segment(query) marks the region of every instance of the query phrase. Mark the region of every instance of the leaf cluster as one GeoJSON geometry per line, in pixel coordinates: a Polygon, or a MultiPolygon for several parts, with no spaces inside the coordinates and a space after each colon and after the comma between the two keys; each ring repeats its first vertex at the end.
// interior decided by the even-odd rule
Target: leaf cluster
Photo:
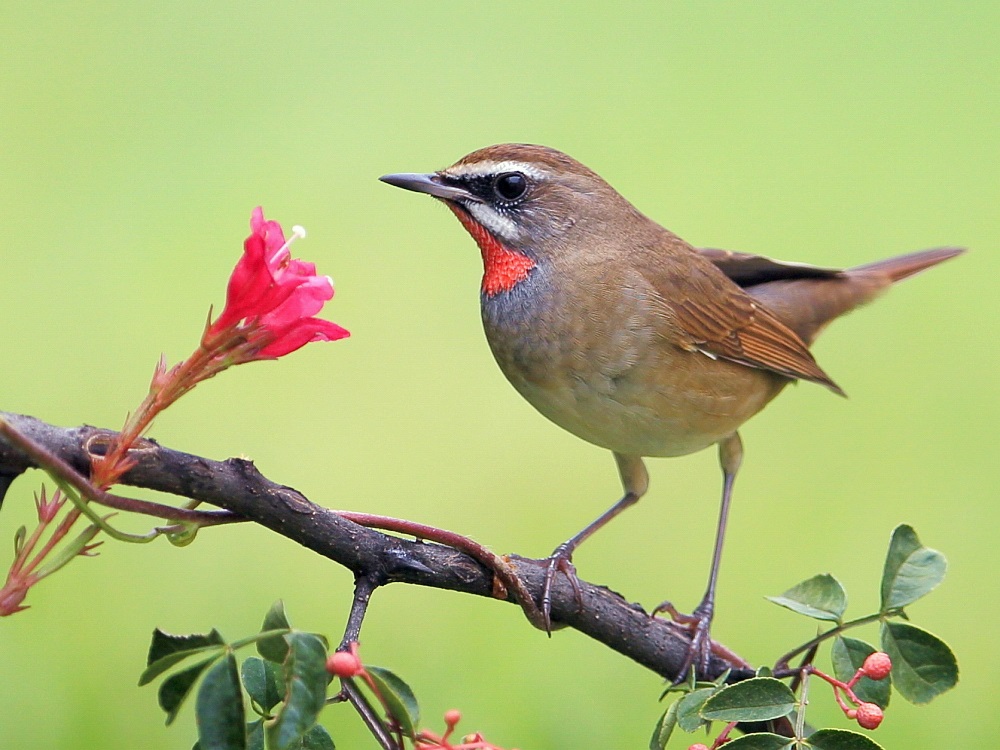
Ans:
{"type": "Polygon", "coordinates": [[[174,635],[154,630],[146,665],[138,684],[144,685],[183,663],[188,665],[175,671],[161,683],[158,693],[159,706],[167,713],[166,723],[171,724],[198,684],[194,706],[199,738],[193,750],[335,750],[334,742],[325,728],[315,722],[325,704],[329,677],[325,668],[328,646],[324,636],[295,630],[289,624],[280,600],[267,612],[261,629],[256,635],[228,643],[216,629],[206,634],[174,635]],[[248,656],[239,667],[235,651],[255,643],[258,656],[248,656]],[[254,716],[248,721],[247,706],[254,716]]]}
{"type": "MultiPolygon", "coordinates": [[[[910,623],[904,608],[931,592],[944,578],[947,563],[941,552],[923,546],[912,526],[900,525],[892,533],[880,584],[880,606],[878,612],[853,620],[846,620],[847,594],[841,583],[831,574],[819,574],[768,600],[795,612],[817,620],[834,623],[833,627],[778,660],[774,672],[799,674],[787,666],[790,659],[804,652],[811,660],[814,649],[827,640],[832,640],[831,657],[836,678],[847,683],[876,648],[863,640],[842,635],[848,629],[878,621],[880,648],[888,654],[893,664],[891,676],[878,682],[863,676],[853,688],[860,700],[887,707],[892,686],[906,700],[918,704],[927,702],[957,684],[958,668],[953,652],[939,637],[910,623]]],[[[861,733],[840,729],[821,729],[805,736],[804,726],[805,696],[797,697],[791,688],[772,676],[771,669],[761,668],[757,677],[726,686],[726,674],[713,683],[694,683],[667,690],[665,694],[681,689],[685,694],[667,707],[654,729],[649,745],[651,750],[663,750],[675,727],[692,733],[716,721],[746,723],[768,722],[787,717],[795,719],[796,737],[788,737],[768,732],[750,733],[725,743],[727,750],[783,750],[787,748],[815,748],[819,750],[875,750],[881,746],[861,733]]]]}

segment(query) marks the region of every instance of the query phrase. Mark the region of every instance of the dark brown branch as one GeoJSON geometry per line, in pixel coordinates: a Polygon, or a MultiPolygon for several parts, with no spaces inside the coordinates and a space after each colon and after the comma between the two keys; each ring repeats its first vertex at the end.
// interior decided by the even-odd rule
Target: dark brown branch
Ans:
{"type": "Polygon", "coordinates": [[[355,589],[350,612],[344,635],[337,650],[345,650],[353,643],[359,641],[361,628],[372,594],[382,583],[372,576],[368,575],[355,575],[355,589]]]}
{"type": "Polygon", "coordinates": [[[0,474],[0,508],[2,508],[3,503],[7,490],[17,476],[16,474],[12,474],[8,475],[4,474],[0,474]]]}
{"type": "MultiPolygon", "coordinates": [[[[93,502],[116,509],[175,521],[196,523],[201,527],[240,522],[247,520],[229,511],[200,511],[114,495],[94,486],[86,477],[60,458],[12,427],[8,422],[0,418],[0,437],[10,442],[13,447],[21,451],[36,466],[43,466],[54,478],[71,486],[83,497],[93,502]]],[[[99,441],[88,440],[84,448],[93,454],[97,453],[95,446],[99,441]]],[[[144,450],[156,445],[143,440],[143,446],[136,450],[144,450]]],[[[6,489],[15,477],[9,477],[2,489],[6,489]]],[[[108,441],[101,440],[102,445],[108,441]]]]}
{"type": "Polygon", "coordinates": [[[354,683],[353,679],[342,679],[342,693],[347,701],[352,705],[383,750],[402,750],[400,746],[387,731],[371,704],[354,683]]]}
{"type": "MultiPolygon", "coordinates": [[[[150,441],[148,447],[130,454],[136,465],[121,478],[124,484],[151,489],[215,505],[266,527],[350,569],[356,575],[380,581],[416,584],[488,597],[494,594],[493,574],[473,558],[457,550],[438,544],[406,540],[357,525],[328,509],[315,504],[293,488],[269,481],[246,459],[230,459],[220,462],[168,449],[150,441]]],[[[581,581],[582,607],[578,605],[572,586],[560,576],[553,587],[552,619],[591,637],[666,678],[673,679],[684,662],[688,641],[685,633],[667,621],[649,616],[643,609],[606,588],[581,581]]],[[[90,461],[86,446],[103,443],[100,438],[112,433],[92,427],[60,428],[31,417],[0,412],[0,418],[79,472],[87,473],[90,461]]],[[[28,455],[0,436],[0,478],[15,476],[38,465],[28,455]]],[[[514,557],[509,561],[536,601],[542,589],[544,568],[514,557]]],[[[744,661],[713,656],[708,677],[732,668],[734,680],[749,677],[753,672],[744,661]]]]}

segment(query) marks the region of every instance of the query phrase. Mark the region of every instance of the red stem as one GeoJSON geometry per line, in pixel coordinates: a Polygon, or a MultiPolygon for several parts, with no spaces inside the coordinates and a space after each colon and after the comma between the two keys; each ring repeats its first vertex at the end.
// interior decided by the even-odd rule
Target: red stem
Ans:
{"type": "Polygon", "coordinates": [[[362,526],[397,532],[438,543],[464,551],[494,573],[496,577],[508,590],[513,592],[518,603],[531,623],[541,629],[545,629],[542,615],[533,599],[521,580],[505,560],[471,538],[449,531],[411,521],[385,516],[349,511],[333,511],[344,518],[362,526]]]}
{"type": "Polygon", "coordinates": [[[52,535],[43,547],[27,567],[29,574],[35,570],[40,565],[55,546],[60,541],[67,535],[72,527],[79,518],[82,512],[73,507],[67,514],[53,532],[52,535]]]}
{"type": "Polygon", "coordinates": [[[47,526],[47,522],[40,522],[29,538],[25,540],[19,553],[12,564],[8,577],[8,580],[18,575],[24,567],[28,558],[32,553],[42,534],[47,526]]]}

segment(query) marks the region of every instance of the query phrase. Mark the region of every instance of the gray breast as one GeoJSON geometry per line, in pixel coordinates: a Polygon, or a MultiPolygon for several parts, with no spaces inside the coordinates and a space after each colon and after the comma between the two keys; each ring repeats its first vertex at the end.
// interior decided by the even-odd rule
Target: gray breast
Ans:
{"type": "Polygon", "coordinates": [[[493,296],[481,295],[482,320],[487,339],[499,366],[516,387],[520,387],[519,381],[542,383],[549,380],[553,370],[562,359],[571,354],[574,332],[567,328],[566,311],[559,296],[559,292],[550,282],[544,269],[535,267],[528,278],[510,290],[493,296]]]}

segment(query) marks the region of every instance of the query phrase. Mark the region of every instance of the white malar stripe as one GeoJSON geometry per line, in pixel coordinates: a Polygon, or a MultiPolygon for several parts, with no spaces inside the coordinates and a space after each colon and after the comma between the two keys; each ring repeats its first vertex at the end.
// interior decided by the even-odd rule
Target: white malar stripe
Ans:
{"type": "Polygon", "coordinates": [[[503,239],[510,241],[517,240],[519,233],[514,220],[500,214],[487,204],[469,202],[462,205],[466,208],[478,222],[493,234],[503,239]]]}
{"type": "Polygon", "coordinates": [[[531,178],[538,180],[544,179],[550,174],[536,165],[517,161],[504,161],[500,162],[490,160],[473,163],[457,165],[443,170],[444,174],[457,177],[472,176],[487,176],[500,174],[506,172],[520,172],[531,178]]]}

